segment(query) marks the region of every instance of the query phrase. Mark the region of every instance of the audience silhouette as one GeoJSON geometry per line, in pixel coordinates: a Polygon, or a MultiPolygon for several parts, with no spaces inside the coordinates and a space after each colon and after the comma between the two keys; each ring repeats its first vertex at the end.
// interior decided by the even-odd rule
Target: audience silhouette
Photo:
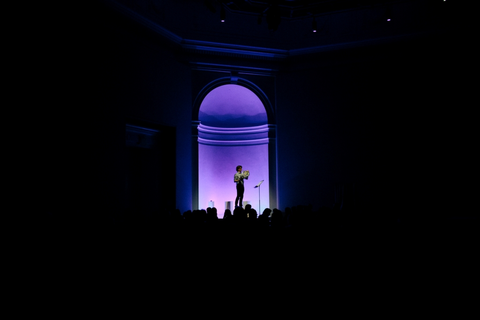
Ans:
{"type": "Polygon", "coordinates": [[[393,219],[376,219],[368,215],[369,211],[356,212],[350,208],[349,212],[344,212],[334,205],[330,207],[324,206],[315,210],[309,205],[300,205],[288,207],[283,211],[277,208],[265,208],[261,215],[248,203],[245,208],[237,207],[232,212],[229,208],[224,211],[223,217],[219,218],[216,207],[209,207],[205,209],[188,210],[182,213],[179,209],[170,210],[162,210],[149,214],[131,208],[108,219],[92,219],[93,214],[82,217],[82,212],[75,212],[71,216],[57,212],[47,212],[35,217],[35,230],[40,231],[44,234],[59,232],[66,234],[94,228],[102,232],[114,231],[118,235],[128,236],[139,235],[162,235],[181,240],[196,239],[188,245],[196,245],[210,239],[211,245],[220,239],[227,241],[234,240],[241,244],[249,241],[252,245],[261,245],[262,242],[251,242],[257,236],[265,236],[265,242],[273,245],[277,235],[294,235],[303,240],[307,236],[314,236],[316,242],[320,239],[336,239],[340,242],[355,238],[355,242],[359,239],[371,238],[384,239],[391,239],[401,231],[409,230],[414,234],[427,230],[443,230],[439,227],[433,228],[433,225],[441,225],[445,228],[449,228],[451,234],[456,231],[463,236],[469,233],[477,232],[478,220],[473,218],[449,218],[443,215],[436,219],[402,219],[397,217],[393,219]],[[200,235],[197,239],[192,237],[200,235]]]}

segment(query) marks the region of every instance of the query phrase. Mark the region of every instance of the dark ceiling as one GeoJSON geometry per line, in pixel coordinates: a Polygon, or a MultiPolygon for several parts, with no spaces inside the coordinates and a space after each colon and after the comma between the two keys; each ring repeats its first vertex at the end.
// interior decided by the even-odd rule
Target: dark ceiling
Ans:
{"type": "Polygon", "coordinates": [[[355,10],[363,6],[371,6],[395,2],[391,0],[276,0],[264,1],[242,0],[225,1],[217,0],[205,0],[204,3],[214,14],[217,10],[217,7],[223,6],[232,12],[259,15],[266,15],[271,14],[279,17],[282,19],[294,19],[301,18],[306,16],[319,15],[345,10],[355,10]]]}
{"type": "Polygon", "coordinates": [[[131,18],[157,30],[180,43],[191,41],[204,43],[227,44],[233,46],[258,47],[285,50],[302,50],[306,48],[316,48],[348,43],[362,43],[415,37],[444,30],[450,26],[449,7],[452,2],[441,0],[266,0],[262,1],[246,0],[106,0],[119,8],[131,18]]]}

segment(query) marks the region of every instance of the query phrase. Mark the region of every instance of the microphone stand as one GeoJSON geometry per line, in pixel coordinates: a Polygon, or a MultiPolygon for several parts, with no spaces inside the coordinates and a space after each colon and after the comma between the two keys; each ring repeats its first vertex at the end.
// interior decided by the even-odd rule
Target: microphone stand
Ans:
{"type": "Polygon", "coordinates": [[[261,180],[254,188],[258,188],[259,190],[259,205],[258,209],[259,213],[258,211],[258,216],[261,214],[260,209],[261,211],[260,206],[260,186],[263,182],[265,180],[261,180]]]}

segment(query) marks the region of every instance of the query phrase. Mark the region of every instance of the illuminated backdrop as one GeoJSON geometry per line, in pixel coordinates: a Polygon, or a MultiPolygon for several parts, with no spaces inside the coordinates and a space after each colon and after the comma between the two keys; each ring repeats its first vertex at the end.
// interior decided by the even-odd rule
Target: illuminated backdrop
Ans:
{"type": "Polygon", "coordinates": [[[199,114],[200,124],[198,128],[199,158],[199,208],[206,209],[209,205],[209,201],[213,201],[218,213],[219,218],[223,217],[226,201],[234,201],[237,193],[233,179],[236,165],[242,165],[244,170],[250,170],[251,174],[245,185],[244,202],[248,201],[259,213],[265,208],[269,207],[268,158],[268,134],[267,115],[264,106],[259,98],[250,90],[242,86],[234,84],[227,84],[216,88],[207,94],[200,107],[199,114]],[[259,208],[259,189],[253,187],[264,180],[260,188],[260,211],[259,208]]]}

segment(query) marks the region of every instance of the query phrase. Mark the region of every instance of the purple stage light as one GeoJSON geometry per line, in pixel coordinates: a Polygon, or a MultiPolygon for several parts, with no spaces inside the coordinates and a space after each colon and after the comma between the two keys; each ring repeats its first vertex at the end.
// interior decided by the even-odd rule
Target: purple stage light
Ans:
{"type": "Polygon", "coordinates": [[[242,165],[244,170],[249,170],[251,174],[245,184],[244,205],[247,200],[260,214],[263,209],[269,207],[268,162],[268,120],[265,108],[262,102],[251,90],[239,85],[228,84],[216,88],[206,95],[200,107],[199,114],[200,125],[198,126],[199,160],[198,166],[199,174],[199,208],[206,208],[211,200],[215,203],[219,218],[223,217],[226,201],[234,201],[236,194],[236,188],[233,179],[236,165],[242,165]],[[261,180],[265,182],[261,185],[260,200],[261,208],[258,208],[259,198],[258,189],[253,189],[261,180]]]}

